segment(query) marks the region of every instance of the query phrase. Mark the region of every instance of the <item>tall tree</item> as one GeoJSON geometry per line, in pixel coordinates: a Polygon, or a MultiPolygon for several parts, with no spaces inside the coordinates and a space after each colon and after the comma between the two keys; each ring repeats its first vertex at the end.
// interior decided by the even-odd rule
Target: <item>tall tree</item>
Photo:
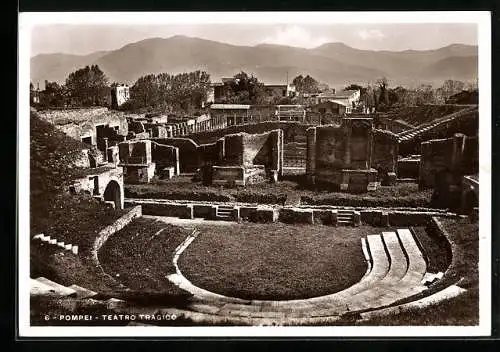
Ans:
{"type": "Polygon", "coordinates": [[[162,73],[155,75],[151,74],[139,78],[131,88],[131,102],[127,105],[152,110],[158,109],[172,111],[176,111],[190,114],[201,108],[207,97],[210,86],[210,76],[206,71],[197,71],[173,75],[166,73],[162,73]]]}
{"type": "Polygon", "coordinates": [[[66,80],[66,87],[71,97],[75,100],[77,104],[85,106],[98,105],[103,105],[106,101],[108,90],[108,79],[102,70],[96,65],[90,65],[71,73],[66,80]]]}
{"type": "Polygon", "coordinates": [[[248,75],[246,72],[242,71],[235,75],[231,81],[227,83],[229,86],[229,94],[222,101],[226,103],[243,104],[261,104],[265,101],[267,94],[264,88],[264,84],[258,81],[257,77],[253,75],[248,75]]]}
{"type": "Polygon", "coordinates": [[[297,91],[303,93],[316,93],[320,91],[320,84],[317,80],[312,77],[308,75],[304,77],[302,75],[298,75],[300,76],[295,77],[292,82],[295,86],[297,91]]]}

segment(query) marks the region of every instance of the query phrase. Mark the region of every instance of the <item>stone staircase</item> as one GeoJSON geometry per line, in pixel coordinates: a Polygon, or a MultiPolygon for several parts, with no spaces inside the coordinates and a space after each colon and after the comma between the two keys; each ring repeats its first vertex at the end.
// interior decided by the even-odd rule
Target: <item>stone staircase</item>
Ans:
{"type": "Polygon", "coordinates": [[[54,238],[51,238],[51,236],[46,236],[43,234],[37,234],[39,235],[35,235],[32,239],[33,240],[42,241],[40,242],[50,244],[56,246],[57,246],[74,254],[78,254],[78,245],[68,244],[65,243],[54,238]]]}
{"type": "Polygon", "coordinates": [[[234,218],[233,214],[234,208],[233,206],[221,205],[217,205],[216,210],[216,219],[221,220],[226,220],[230,221],[235,219],[234,218]]]}
{"type": "Polygon", "coordinates": [[[48,279],[44,277],[39,277],[35,279],[30,278],[30,296],[39,296],[48,295],[58,297],[71,297],[84,299],[93,297],[97,295],[98,293],[75,284],[68,286],[64,286],[48,279]]]}
{"type": "Polygon", "coordinates": [[[433,129],[438,128],[443,125],[467,115],[471,112],[478,109],[476,107],[470,107],[432,121],[422,124],[415,128],[402,132],[398,136],[399,142],[405,142],[417,137],[433,129]]]}
{"type": "Polygon", "coordinates": [[[102,303],[108,309],[113,311],[122,307],[125,306],[126,302],[119,299],[106,297],[97,292],[75,284],[69,286],[65,286],[43,277],[34,278],[30,278],[30,297],[34,298],[42,296],[47,297],[54,298],[60,301],[61,306],[71,311],[75,310],[77,306],[83,307],[87,305],[90,307],[95,306],[96,302],[102,303]],[[67,299],[79,302],[76,304],[68,304],[67,299]]]}
{"type": "Polygon", "coordinates": [[[354,226],[355,224],[355,212],[352,210],[344,209],[341,209],[337,210],[337,226],[354,226]]]}

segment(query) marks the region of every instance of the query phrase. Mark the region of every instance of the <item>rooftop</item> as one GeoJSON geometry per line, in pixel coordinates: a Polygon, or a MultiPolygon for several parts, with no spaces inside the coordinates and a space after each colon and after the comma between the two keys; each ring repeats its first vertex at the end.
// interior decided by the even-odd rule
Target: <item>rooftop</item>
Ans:
{"type": "Polygon", "coordinates": [[[210,107],[210,109],[216,109],[220,110],[231,109],[237,109],[246,110],[250,109],[250,105],[240,104],[212,104],[210,107]]]}

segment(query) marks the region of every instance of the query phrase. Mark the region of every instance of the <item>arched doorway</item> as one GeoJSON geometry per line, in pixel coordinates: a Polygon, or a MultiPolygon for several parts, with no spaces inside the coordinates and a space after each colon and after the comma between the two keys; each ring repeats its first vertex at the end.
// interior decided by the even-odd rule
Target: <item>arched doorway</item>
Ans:
{"type": "Polygon", "coordinates": [[[115,209],[121,209],[121,190],[120,185],[115,181],[113,180],[108,183],[104,192],[104,200],[107,201],[113,201],[115,205],[115,209]]]}

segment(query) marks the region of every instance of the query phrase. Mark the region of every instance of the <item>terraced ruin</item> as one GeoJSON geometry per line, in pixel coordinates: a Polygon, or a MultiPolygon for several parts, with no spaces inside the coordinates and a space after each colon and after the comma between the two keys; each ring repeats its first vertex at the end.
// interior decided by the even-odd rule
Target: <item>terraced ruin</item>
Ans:
{"type": "Polygon", "coordinates": [[[210,119],[200,119],[201,125],[185,129],[182,136],[157,136],[157,128],[132,118],[89,115],[88,121],[80,115],[74,125],[87,124],[69,131],[83,142],[73,140],[34,112],[32,136],[32,182],[31,275],[31,325],[158,325],[162,326],[291,325],[377,325],[389,321],[414,325],[478,325],[478,195],[477,136],[469,134],[469,127],[477,123],[477,107],[467,107],[442,110],[447,114],[397,133],[380,127],[386,117],[346,117],[338,124],[313,126],[294,122],[271,121],[227,126],[227,120],[218,115],[219,129],[207,130],[210,119]],[[148,316],[148,320],[103,320],[104,315],[148,316]],[[90,312],[94,320],[72,322],[68,317],[90,312]],[[40,314],[44,307],[52,307],[55,318],[46,322],[40,314]],[[258,292],[251,287],[260,279],[270,285],[258,292]],[[447,307],[446,311],[431,318],[425,313],[447,307]],[[320,256],[307,258],[306,247],[320,256]],[[467,312],[462,316],[453,316],[455,309],[467,312]],[[265,234],[275,234],[273,241],[264,238],[265,234]],[[59,186],[60,174],[67,175],[59,186]]]}

